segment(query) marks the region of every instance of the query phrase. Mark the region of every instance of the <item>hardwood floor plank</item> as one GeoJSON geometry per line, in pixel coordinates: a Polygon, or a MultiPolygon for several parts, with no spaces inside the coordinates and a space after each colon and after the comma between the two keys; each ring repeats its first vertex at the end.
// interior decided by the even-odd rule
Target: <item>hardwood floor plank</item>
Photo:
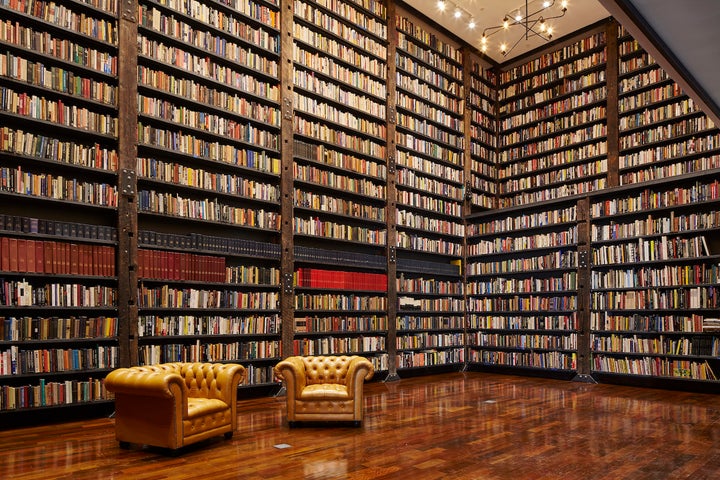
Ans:
{"type": "Polygon", "coordinates": [[[378,479],[476,479],[549,480],[583,478],[595,480],[720,479],[720,396],[713,395],[470,372],[417,377],[387,384],[379,382],[366,384],[366,418],[363,427],[317,425],[290,429],[284,421],[284,397],[266,397],[239,401],[239,428],[231,440],[219,438],[186,448],[176,457],[166,451],[133,445],[130,450],[121,450],[114,438],[113,420],[106,418],[0,431],[0,478],[13,480],[84,479],[105,478],[151,480],[212,478],[217,479],[344,479],[355,480],[378,479]]]}

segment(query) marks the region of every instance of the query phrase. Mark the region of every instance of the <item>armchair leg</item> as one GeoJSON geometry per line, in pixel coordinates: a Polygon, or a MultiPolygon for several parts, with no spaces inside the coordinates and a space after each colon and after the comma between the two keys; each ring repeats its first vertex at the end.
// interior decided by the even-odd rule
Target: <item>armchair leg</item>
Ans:
{"type": "Polygon", "coordinates": [[[297,426],[297,422],[293,421],[288,421],[288,426],[291,428],[293,428],[297,426]]]}
{"type": "Polygon", "coordinates": [[[233,437],[233,433],[232,431],[230,432],[225,432],[224,434],[224,438],[227,440],[231,439],[233,437]]]}
{"type": "Polygon", "coordinates": [[[353,424],[353,426],[357,428],[361,427],[362,423],[362,421],[354,421],[353,424]]]}
{"type": "Polygon", "coordinates": [[[119,447],[122,449],[126,449],[124,450],[130,449],[130,442],[121,441],[119,443],[119,447]]]}

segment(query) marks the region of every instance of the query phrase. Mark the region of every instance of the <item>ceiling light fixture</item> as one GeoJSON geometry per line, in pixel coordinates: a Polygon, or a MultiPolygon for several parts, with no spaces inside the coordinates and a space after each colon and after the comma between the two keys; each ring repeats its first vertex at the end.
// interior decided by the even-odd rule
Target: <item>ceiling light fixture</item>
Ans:
{"type": "Polygon", "coordinates": [[[523,39],[527,40],[533,37],[538,37],[546,41],[551,40],[553,29],[546,21],[563,17],[567,10],[568,0],[525,0],[525,6],[512,10],[504,16],[502,24],[486,28],[481,39],[481,48],[483,52],[487,51],[487,42],[489,37],[503,30],[509,30],[513,27],[520,27],[522,31],[521,35],[515,43],[509,48],[506,42],[501,42],[500,49],[503,56],[507,56],[523,39]],[[556,3],[559,4],[554,11],[552,10],[556,3]]]}

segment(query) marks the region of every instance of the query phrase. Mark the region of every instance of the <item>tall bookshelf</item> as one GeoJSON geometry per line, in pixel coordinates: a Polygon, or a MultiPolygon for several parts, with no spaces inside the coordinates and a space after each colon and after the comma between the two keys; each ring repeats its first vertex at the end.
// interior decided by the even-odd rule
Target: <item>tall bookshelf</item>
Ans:
{"type": "Polygon", "coordinates": [[[116,2],[69,1],[49,4],[38,10],[30,4],[10,2],[0,6],[3,18],[0,43],[0,178],[0,332],[0,414],[4,422],[13,420],[8,415],[45,417],[59,414],[60,408],[87,407],[112,408],[101,380],[107,372],[119,365],[118,314],[117,298],[118,280],[116,269],[118,182],[118,22],[116,2]]]}
{"type": "Polygon", "coordinates": [[[702,172],[613,189],[591,198],[591,367],[595,376],[626,382],[631,378],[639,383],[670,379],[687,383],[709,383],[717,381],[720,340],[718,326],[720,247],[717,242],[717,233],[720,228],[720,194],[719,169],[702,172]]]}
{"type": "Polygon", "coordinates": [[[679,87],[644,49],[621,26],[618,31],[619,67],[618,91],[619,95],[618,109],[619,113],[619,182],[622,186],[710,170],[720,167],[720,140],[719,131],[710,119],[698,108],[690,97],[679,87]]]}
{"type": "Polygon", "coordinates": [[[464,187],[464,120],[463,53],[458,44],[440,34],[409,12],[398,9],[394,20],[397,31],[395,112],[396,134],[395,140],[397,259],[397,278],[396,355],[398,372],[409,372],[414,369],[441,366],[461,367],[464,362],[464,287],[460,270],[464,233],[463,215],[464,187]]]}
{"type": "Polygon", "coordinates": [[[498,76],[499,117],[498,122],[498,150],[499,208],[542,202],[595,191],[607,187],[608,160],[607,99],[606,65],[608,56],[606,45],[607,27],[603,24],[579,39],[571,40],[533,59],[503,70],[498,76]]]}
{"type": "Polygon", "coordinates": [[[293,172],[294,324],[293,353],[301,355],[358,354],[368,357],[378,372],[388,370],[387,263],[385,252],[387,241],[386,191],[387,173],[387,108],[385,79],[387,75],[387,16],[385,4],[375,1],[346,0],[340,1],[296,0],[293,7],[293,172]]]}
{"type": "Polygon", "coordinates": [[[147,0],[138,4],[138,155],[136,165],[138,197],[138,315],[136,329],[139,364],[179,361],[237,361],[248,370],[247,386],[275,383],[271,368],[280,357],[279,276],[280,175],[279,8],[275,1],[194,1],[189,3],[147,0]]]}
{"type": "Polygon", "coordinates": [[[578,345],[578,333],[581,319],[578,311],[578,267],[579,221],[577,201],[569,198],[527,206],[510,208],[475,214],[468,218],[468,235],[466,276],[467,281],[468,329],[468,366],[472,368],[532,372],[551,372],[560,376],[573,377],[577,373],[578,345]]]}

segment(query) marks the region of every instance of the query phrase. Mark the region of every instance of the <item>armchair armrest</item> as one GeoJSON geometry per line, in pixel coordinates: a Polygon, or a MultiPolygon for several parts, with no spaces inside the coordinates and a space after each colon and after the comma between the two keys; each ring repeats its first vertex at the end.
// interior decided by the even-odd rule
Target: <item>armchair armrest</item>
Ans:
{"type": "Polygon", "coordinates": [[[173,372],[147,368],[137,367],[132,368],[122,368],[114,370],[107,375],[104,381],[106,388],[115,393],[170,398],[175,397],[178,391],[185,395],[186,389],[184,381],[179,374],[173,372]]]}
{"type": "Polygon", "coordinates": [[[361,385],[366,380],[370,380],[374,374],[374,367],[370,361],[363,357],[355,356],[350,360],[346,377],[346,387],[351,398],[355,396],[357,385],[361,385]]]}
{"type": "Polygon", "coordinates": [[[305,365],[301,358],[296,356],[294,357],[290,357],[278,363],[274,369],[275,375],[279,378],[285,380],[288,392],[288,396],[292,394],[295,398],[299,398],[303,389],[305,388],[306,384],[305,365]]]}

